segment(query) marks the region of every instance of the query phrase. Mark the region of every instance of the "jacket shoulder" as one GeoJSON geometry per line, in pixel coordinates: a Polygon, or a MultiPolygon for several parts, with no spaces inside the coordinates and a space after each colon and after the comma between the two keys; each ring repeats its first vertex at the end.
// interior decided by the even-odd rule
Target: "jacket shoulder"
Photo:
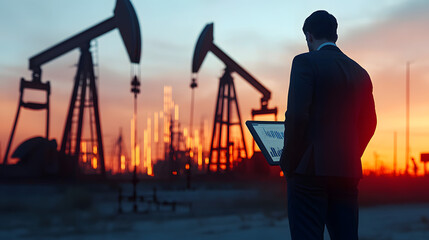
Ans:
{"type": "Polygon", "coordinates": [[[307,65],[311,63],[314,58],[311,53],[307,52],[308,53],[303,53],[295,56],[293,59],[292,64],[296,64],[300,65],[304,64],[307,65]]]}
{"type": "Polygon", "coordinates": [[[300,60],[309,58],[310,56],[310,52],[305,52],[307,53],[302,53],[297,55],[293,58],[294,62],[296,60],[300,60]]]}

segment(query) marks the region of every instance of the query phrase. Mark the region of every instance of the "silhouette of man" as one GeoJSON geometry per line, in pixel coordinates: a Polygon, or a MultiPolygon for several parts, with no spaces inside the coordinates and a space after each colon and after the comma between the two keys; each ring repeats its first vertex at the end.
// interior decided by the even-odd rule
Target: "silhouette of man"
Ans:
{"type": "Polygon", "coordinates": [[[332,240],[353,240],[358,239],[358,204],[357,200],[358,192],[357,187],[362,174],[361,157],[375,130],[377,120],[372,92],[372,84],[368,73],[358,64],[347,56],[336,46],[337,34],[337,22],[334,16],[325,11],[316,11],[305,20],[303,28],[309,52],[301,54],[295,57],[292,64],[288,97],[287,110],[285,114],[285,143],[280,162],[281,167],[286,176],[288,196],[288,211],[290,228],[292,239],[323,239],[323,233],[326,225],[332,240]]]}

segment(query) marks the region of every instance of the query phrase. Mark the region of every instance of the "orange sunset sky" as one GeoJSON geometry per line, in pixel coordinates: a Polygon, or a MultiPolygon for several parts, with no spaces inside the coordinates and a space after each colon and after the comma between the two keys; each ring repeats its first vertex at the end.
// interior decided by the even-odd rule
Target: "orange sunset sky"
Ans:
{"type": "MultiPolygon", "coordinates": [[[[415,157],[423,173],[420,152],[429,152],[429,30],[429,2],[421,0],[341,1],[226,1],[208,1],[202,0],[172,1],[164,0],[154,1],[133,0],[133,4],[139,18],[143,42],[143,53],[141,63],[141,93],[138,98],[139,129],[146,128],[146,119],[163,108],[163,86],[168,85],[173,88],[173,100],[179,105],[181,125],[189,126],[191,62],[195,43],[205,23],[214,22],[214,42],[239,63],[273,93],[269,106],[279,108],[279,120],[284,120],[291,62],[294,56],[306,51],[305,38],[301,30],[304,19],[315,10],[324,9],[335,15],[339,23],[339,38],[337,45],[349,56],[366,68],[372,78],[378,119],[377,130],[363,157],[364,168],[374,168],[376,158],[390,170],[393,165],[393,134],[397,131],[398,169],[403,170],[405,166],[405,90],[406,62],[411,60],[410,156],[415,157]]],[[[16,112],[19,94],[19,79],[23,77],[29,80],[32,74],[28,69],[28,58],[61,41],[112,16],[115,0],[76,1],[58,0],[33,1],[29,0],[13,1],[0,1],[0,153],[3,157],[16,112]]],[[[100,111],[106,154],[110,154],[113,142],[121,126],[128,141],[133,108],[133,99],[130,90],[130,64],[119,33],[115,30],[98,38],[100,111]]],[[[65,122],[79,51],[73,51],[44,65],[42,79],[51,81],[51,138],[55,138],[60,143],[65,122]]],[[[204,119],[208,119],[211,130],[219,78],[225,66],[210,52],[201,68],[198,78],[199,87],[195,89],[196,102],[194,123],[198,125],[204,119]]],[[[44,134],[45,113],[25,110],[21,114],[12,150],[22,141],[32,136],[44,134]]],[[[260,94],[234,73],[239,104],[243,120],[251,119],[250,110],[259,107],[260,94]]],[[[27,94],[26,100],[44,99],[39,94],[27,94]]],[[[250,134],[246,131],[249,146],[250,134]]]]}

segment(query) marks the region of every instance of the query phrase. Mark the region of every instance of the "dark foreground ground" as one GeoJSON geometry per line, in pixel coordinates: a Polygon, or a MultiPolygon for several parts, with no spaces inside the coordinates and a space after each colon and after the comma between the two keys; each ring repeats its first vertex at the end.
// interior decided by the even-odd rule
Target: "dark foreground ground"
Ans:
{"type": "MultiPolygon", "coordinates": [[[[127,182],[111,181],[107,183],[60,183],[27,181],[18,183],[4,180],[0,185],[0,239],[179,239],[289,239],[289,232],[286,206],[287,205],[285,179],[279,178],[270,180],[194,179],[191,189],[185,189],[186,185],[184,179],[166,180],[142,180],[138,186],[138,195],[150,202],[138,202],[138,212],[133,214],[133,204],[129,202],[126,196],[131,195],[132,191],[131,185],[127,182]],[[153,188],[157,188],[156,201],[161,202],[177,202],[176,209],[172,211],[172,205],[160,205],[158,210],[154,203],[153,188]],[[118,192],[121,187],[124,196],[121,204],[123,212],[119,213],[118,192]]],[[[365,177],[360,184],[360,239],[429,239],[429,178],[391,177],[365,177]]]]}

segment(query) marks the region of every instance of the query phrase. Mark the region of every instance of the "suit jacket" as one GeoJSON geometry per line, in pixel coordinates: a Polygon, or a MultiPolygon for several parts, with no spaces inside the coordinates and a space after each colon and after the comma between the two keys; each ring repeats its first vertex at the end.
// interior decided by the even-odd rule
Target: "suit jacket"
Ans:
{"type": "Polygon", "coordinates": [[[285,143],[280,162],[282,169],[287,176],[296,173],[308,175],[362,178],[361,156],[374,133],[377,122],[373,97],[371,80],[367,72],[357,63],[348,57],[336,46],[328,45],[316,51],[301,54],[295,57],[292,64],[288,97],[287,110],[285,114],[285,143]]]}

